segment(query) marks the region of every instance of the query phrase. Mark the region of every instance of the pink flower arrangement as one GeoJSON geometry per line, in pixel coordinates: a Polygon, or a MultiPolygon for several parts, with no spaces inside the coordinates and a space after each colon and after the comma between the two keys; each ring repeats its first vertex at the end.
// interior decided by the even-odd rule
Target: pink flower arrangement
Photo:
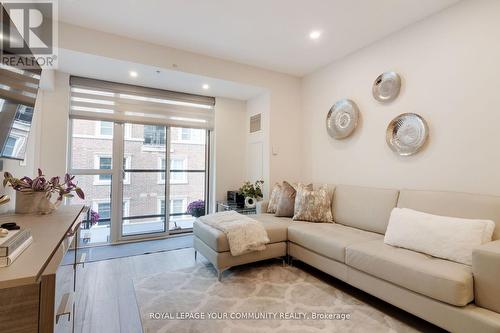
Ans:
{"type": "Polygon", "coordinates": [[[9,185],[16,191],[28,194],[40,192],[45,193],[49,200],[53,193],[58,193],[58,201],[62,201],[63,198],[68,197],[73,197],[72,192],[75,192],[77,196],[81,199],[85,198],[84,192],[73,181],[75,177],[65,173],[64,179],[61,180],[60,177],[53,177],[48,180],[43,174],[42,170],[38,169],[38,175],[36,178],[32,179],[26,176],[20,179],[14,177],[8,172],[4,173],[3,187],[9,185]]]}

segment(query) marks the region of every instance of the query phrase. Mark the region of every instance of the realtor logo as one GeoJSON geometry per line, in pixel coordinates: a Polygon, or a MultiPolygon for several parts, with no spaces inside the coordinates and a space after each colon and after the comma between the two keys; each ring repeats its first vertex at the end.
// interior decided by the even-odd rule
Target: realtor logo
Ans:
{"type": "Polygon", "coordinates": [[[27,1],[10,0],[1,2],[0,29],[0,49],[3,64],[19,68],[40,68],[55,69],[57,57],[55,53],[57,49],[57,3],[51,0],[35,1],[27,1]]]}

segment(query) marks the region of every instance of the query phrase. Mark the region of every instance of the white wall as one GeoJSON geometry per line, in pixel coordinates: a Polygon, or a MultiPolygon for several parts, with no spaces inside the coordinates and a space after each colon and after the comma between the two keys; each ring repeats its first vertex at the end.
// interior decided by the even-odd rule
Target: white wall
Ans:
{"type": "Polygon", "coordinates": [[[492,0],[464,1],[455,6],[330,65],[304,78],[303,89],[304,156],[303,161],[304,178],[310,181],[399,188],[435,189],[472,192],[488,194],[500,194],[500,89],[500,1],[492,0]],[[385,143],[386,128],[391,119],[403,112],[416,112],[426,119],[430,128],[430,138],[427,147],[415,156],[398,158],[385,143]],[[326,135],[325,120],[328,111],[335,101],[342,98],[351,98],[360,108],[362,121],[353,136],[338,142],[326,135]],[[403,76],[403,88],[398,99],[388,105],[380,105],[371,95],[372,82],[381,72],[394,69],[403,76]]]}
{"type": "Polygon", "coordinates": [[[238,190],[245,178],[246,166],[245,162],[246,158],[246,135],[245,137],[246,106],[246,102],[223,98],[216,98],[215,117],[215,129],[214,134],[215,138],[214,157],[215,161],[214,165],[215,169],[215,199],[219,201],[226,200],[227,190],[238,190]]]}
{"type": "Polygon", "coordinates": [[[247,151],[246,158],[246,180],[253,183],[258,180],[264,180],[263,194],[266,199],[268,197],[270,178],[270,128],[271,98],[269,93],[264,93],[247,101],[247,107],[245,121],[245,127],[246,147],[247,151]],[[250,117],[261,113],[261,130],[250,134],[250,117]]]}

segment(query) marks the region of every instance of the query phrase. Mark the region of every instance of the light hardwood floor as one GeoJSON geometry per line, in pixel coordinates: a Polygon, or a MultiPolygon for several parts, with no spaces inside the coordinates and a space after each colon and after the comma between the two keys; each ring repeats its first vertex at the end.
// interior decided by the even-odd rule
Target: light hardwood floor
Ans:
{"type": "MultiPolygon", "coordinates": [[[[141,333],[142,329],[133,284],[133,279],[138,277],[151,275],[156,273],[184,268],[195,265],[194,248],[187,248],[178,250],[86,263],[84,268],[78,267],[77,281],[79,292],[76,298],[75,333],[141,333]]],[[[401,320],[423,332],[445,332],[439,328],[340,281],[309,266],[299,262],[293,264],[334,285],[337,288],[386,313],[401,320]]],[[[71,280],[71,266],[61,266],[58,275],[58,287],[67,287],[71,280]]],[[[198,255],[197,263],[207,263],[206,259],[198,255]]],[[[68,326],[65,330],[63,325],[58,325],[64,329],[56,331],[68,332],[68,326]]]]}
{"type": "MultiPolygon", "coordinates": [[[[184,249],[136,256],[86,263],[84,267],[78,267],[77,279],[78,293],[76,298],[75,333],[113,333],[117,332],[128,333],[138,333],[142,332],[138,308],[136,303],[133,279],[137,277],[151,275],[160,272],[179,269],[195,265],[193,248],[184,249]]],[[[63,286],[68,284],[71,278],[71,266],[61,266],[58,276],[58,286],[63,286]]],[[[207,262],[204,258],[198,256],[198,262],[207,262]]]]}

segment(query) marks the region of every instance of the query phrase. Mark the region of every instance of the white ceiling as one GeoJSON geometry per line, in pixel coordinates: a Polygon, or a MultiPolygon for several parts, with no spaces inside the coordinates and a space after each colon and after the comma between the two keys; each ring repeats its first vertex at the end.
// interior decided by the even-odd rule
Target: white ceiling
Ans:
{"type": "Polygon", "coordinates": [[[210,96],[223,97],[241,100],[247,100],[262,93],[263,89],[256,87],[228,81],[196,75],[178,71],[139,64],[74,51],[65,49],[59,49],[58,53],[58,70],[74,75],[115,82],[131,84],[143,86],[210,96]],[[138,76],[134,78],[129,75],[130,70],[138,73],[138,76]],[[209,84],[209,89],[205,90],[201,87],[205,84],[209,84]]]}
{"type": "Polygon", "coordinates": [[[176,48],[300,76],[307,74],[331,62],[441,10],[460,0],[104,0],[59,0],[59,20],[82,26],[176,48]],[[309,32],[316,29],[322,31],[322,36],[316,41],[309,39],[309,32]]]}

